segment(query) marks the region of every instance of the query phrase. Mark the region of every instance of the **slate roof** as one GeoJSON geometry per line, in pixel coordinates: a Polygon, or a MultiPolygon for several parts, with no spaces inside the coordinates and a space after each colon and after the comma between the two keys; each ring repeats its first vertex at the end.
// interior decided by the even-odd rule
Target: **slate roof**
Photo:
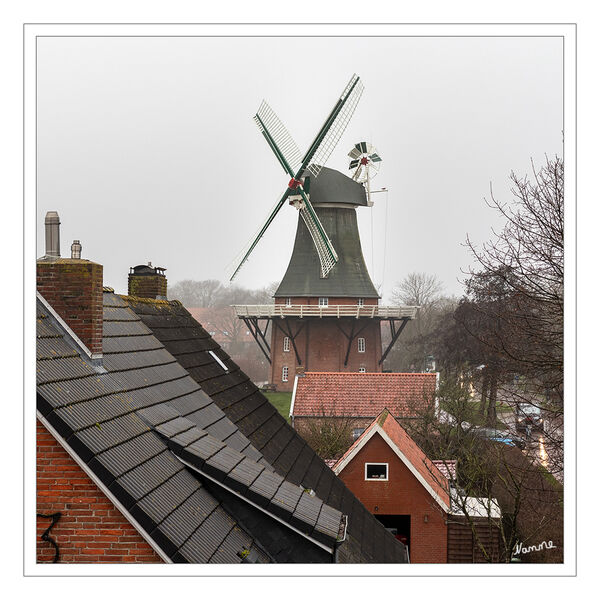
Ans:
{"type": "MultiPolygon", "coordinates": [[[[62,322],[48,310],[42,297],[37,295],[37,414],[63,441],[99,484],[121,504],[127,515],[154,541],[163,557],[174,562],[228,563],[243,562],[244,549],[251,551],[257,562],[277,561],[277,557],[253,538],[241,522],[208,489],[208,480],[253,502],[264,510],[332,551],[339,535],[343,517],[340,511],[304,493],[304,488],[286,483],[246,436],[215,403],[123,300],[106,289],[103,298],[103,358],[101,364],[93,363],[79,350],[62,322]]],[[[167,301],[155,301],[156,307],[171,308],[167,301]]],[[[179,343],[176,332],[172,331],[172,342],[179,343]]]]}
{"type": "Polygon", "coordinates": [[[338,548],[338,562],[406,563],[406,550],[368,511],[344,484],[287,422],[259,390],[179,302],[164,303],[122,296],[124,300],[177,360],[249,440],[278,474],[291,484],[314,490],[316,499],[348,516],[347,539],[338,548]],[[225,371],[211,353],[227,366],[225,371]]]}
{"type": "Polygon", "coordinates": [[[374,418],[386,408],[397,418],[409,418],[417,416],[427,402],[431,401],[435,392],[436,380],[436,373],[368,373],[308,372],[298,378],[291,409],[294,417],[321,416],[337,416],[374,418]]]}
{"type": "Polygon", "coordinates": [[[380,434],[383,438],[400,456],[403,461],[433,496],[440,500],[446,510],[450,511],[450,499],[448,482],[445,474],[432,462],[386,408],[381,413],[365,430],[332,468],[338,474],[352,460],[371,438],[375,434],[380,434]]]}

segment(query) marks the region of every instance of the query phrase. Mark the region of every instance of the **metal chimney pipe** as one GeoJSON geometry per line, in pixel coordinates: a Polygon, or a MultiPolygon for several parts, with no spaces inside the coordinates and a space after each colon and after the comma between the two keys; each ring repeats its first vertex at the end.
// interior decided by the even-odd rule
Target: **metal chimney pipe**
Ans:
{"type": "Polygon", "coordinates": [[[58,213],[55,211],[48,211],[45,218],[45,227],[46,255],[50,257],[60,257],[60,221],[58,213]]]}
{"type": "Polygon", "coordinates": [[[81,257],[81,252],[82,248],[81,244],[79,240],[74,240],[71,246],[71,259],[80,259],[81,257]]]}

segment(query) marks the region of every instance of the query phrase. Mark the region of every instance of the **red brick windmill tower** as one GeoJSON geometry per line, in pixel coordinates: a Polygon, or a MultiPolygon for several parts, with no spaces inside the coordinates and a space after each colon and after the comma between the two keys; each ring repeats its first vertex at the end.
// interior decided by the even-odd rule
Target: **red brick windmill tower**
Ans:
{"type": "Polygon", "coordinates": [[[271,365],[271,382],[281,391],[291,390],[296,373],[305,371],[366,372],[381,372],[383,361],[406,324],[415,314],[415,307],[379,307],[379,296],[369,276],[362,253],[356,215],[357,207],[373,206],[369,196],[370,173],[381,160],[372,147],[364,142],[356,145],[350,153],[353,178],[323,166],[349,122],[363,89],[360,79],[354,74],[304,157],[300,152],[287,131],[270,107],[264,101],[255,117],[255,121],[284,169],[291,177],[287,189],[244,255],[231,279],[236,275],[286,200],[300,211],[295,242],[288,268],[275,294],[275,305],[235,306],[238,317],[244,320],[271,365]],[[391,338],[384,351],[382,347],[381,321],[389,322],[391,338]]]}

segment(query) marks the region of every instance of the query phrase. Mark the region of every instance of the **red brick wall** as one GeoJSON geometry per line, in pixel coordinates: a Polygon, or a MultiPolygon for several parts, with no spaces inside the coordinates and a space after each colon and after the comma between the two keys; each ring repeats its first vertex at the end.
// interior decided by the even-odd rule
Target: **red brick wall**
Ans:
{"type": "MultiPolygon", "coordinates": [[[[37,513],[46,514],[61,512],[62,516],[52,529],[49,535],[59,546],[61,563],[158,563],[163,561],[152,548],[77,464],[56,441],[39,421],[37,427],[37,513]]],[[[50,524],[52,519],[37,517],[37,562],[51,562],[55,554],[54,546],[39,538],[50,524]]]]}
{"type": "Polygon", "coordinates": [[[102,353],[102,347],[103,309],[102,305],[103,283],[103,269],[102,265],[81,259],[58,259],[50,261],[37,261],[37,289],[53,308],[75,333],[92,353],[102,353]]]}
{"type": "Polygon", "coordinates": [[[139,275],[129,274],[128,279],[128,295],[143,298],[150,298],[155,299],[159,296],[167,298],[167,278],[163,275],[139,275]]]}
{"type": "MultiPolygon", "coordinates": [[[[291,297],[291,305],[319,305],[319,297],[291,297]]],[[[348,305],[357,306],[357,298],[346,297],[340,298],[329,297],[328,300],[329,305],[348,305]]],[[[364,305],[378,305],[378,298],[364,298],[364,305]]],[[[275,298],[275,304],[286,304],[286,298],[280,297],[275,298]]]]}
{"type": "Polygon", "coordinates": [[[339,475],[346,485],[373,514],[386,515],[410,515],[410,562],[415,563],[447,563],[447,533],[446,516],[438,504],[381,437],[376,433],[339,475]],[[365,462],[388,463],[388,481],[365,481],[364,475],[365,462]],[[426,514],[429,522],[424,522],[426,514]]]}
{"type": "Polygon", "coordinates": [[[303,326],[295,341],[302,363],[299,365],[290,339],[290,352],[283,352],[283,340],[287,334],[283,332],[275,325],[272,330],[271,345],[272,364],[271,369],[271,382],[277,385],[278,391],[292,391],[297,367],[303,371],[358,372],[360,367],[364,366],[367,372],[382,372],[382,367],[378,363],[382,354],[380,321],[365,319],[306,318],[300,319],[279,319],[278,323],[285,331],[289,320],[292,333],[296,333],[301,325],[303,326]],[[343,366],[349,341],[337,326],[342,326],[349,335],[353,323],[356,331],[367,325],[352,341],[348,358],[348,364],[343,366]],[[358,353],[358,337],[365,337],[365,353],[358,353]],[[285,364],[289,369],[288,383],[282,382],[282,368],[285,364]]]}

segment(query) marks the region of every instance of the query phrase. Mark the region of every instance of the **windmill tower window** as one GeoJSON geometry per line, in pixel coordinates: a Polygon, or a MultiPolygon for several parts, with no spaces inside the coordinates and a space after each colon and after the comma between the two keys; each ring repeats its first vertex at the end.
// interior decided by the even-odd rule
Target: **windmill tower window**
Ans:
{"type": "Polygon", "coordinates": [[[364,298],[358,298],[357,301],[357,306],[359,307],[363,307],[364,305],[364,298]]]}
{"type": "Polygon", "coordinates": [[[328,306],[328,298],[326,297],[319,297],[319,306],[328,306]]]}
{"type": "Polygon", "coordinates": [[[361,337],[359,337],[358,340],[358,352],[360,353],[364,353],[366,347],[365,338],[361,337]]]}
{"type": "Polygon", "coordinates": [[[292,299],[288,297],[287,299],[286,297],[285,305],[288,307],[292,306],[292,299]]]}
{"type": "Polygon", "coordinates": [[[283,340],[283,351],[285,352],[289,352],[290,350],[290,338],[286,336],[283,340]]]}
{"type": "Polygon", "coordinates": [[[285,365],[282,369],[282,380],[283,382],[287,382],[288,380],[289,368],[286,366],[285,365]]]}

